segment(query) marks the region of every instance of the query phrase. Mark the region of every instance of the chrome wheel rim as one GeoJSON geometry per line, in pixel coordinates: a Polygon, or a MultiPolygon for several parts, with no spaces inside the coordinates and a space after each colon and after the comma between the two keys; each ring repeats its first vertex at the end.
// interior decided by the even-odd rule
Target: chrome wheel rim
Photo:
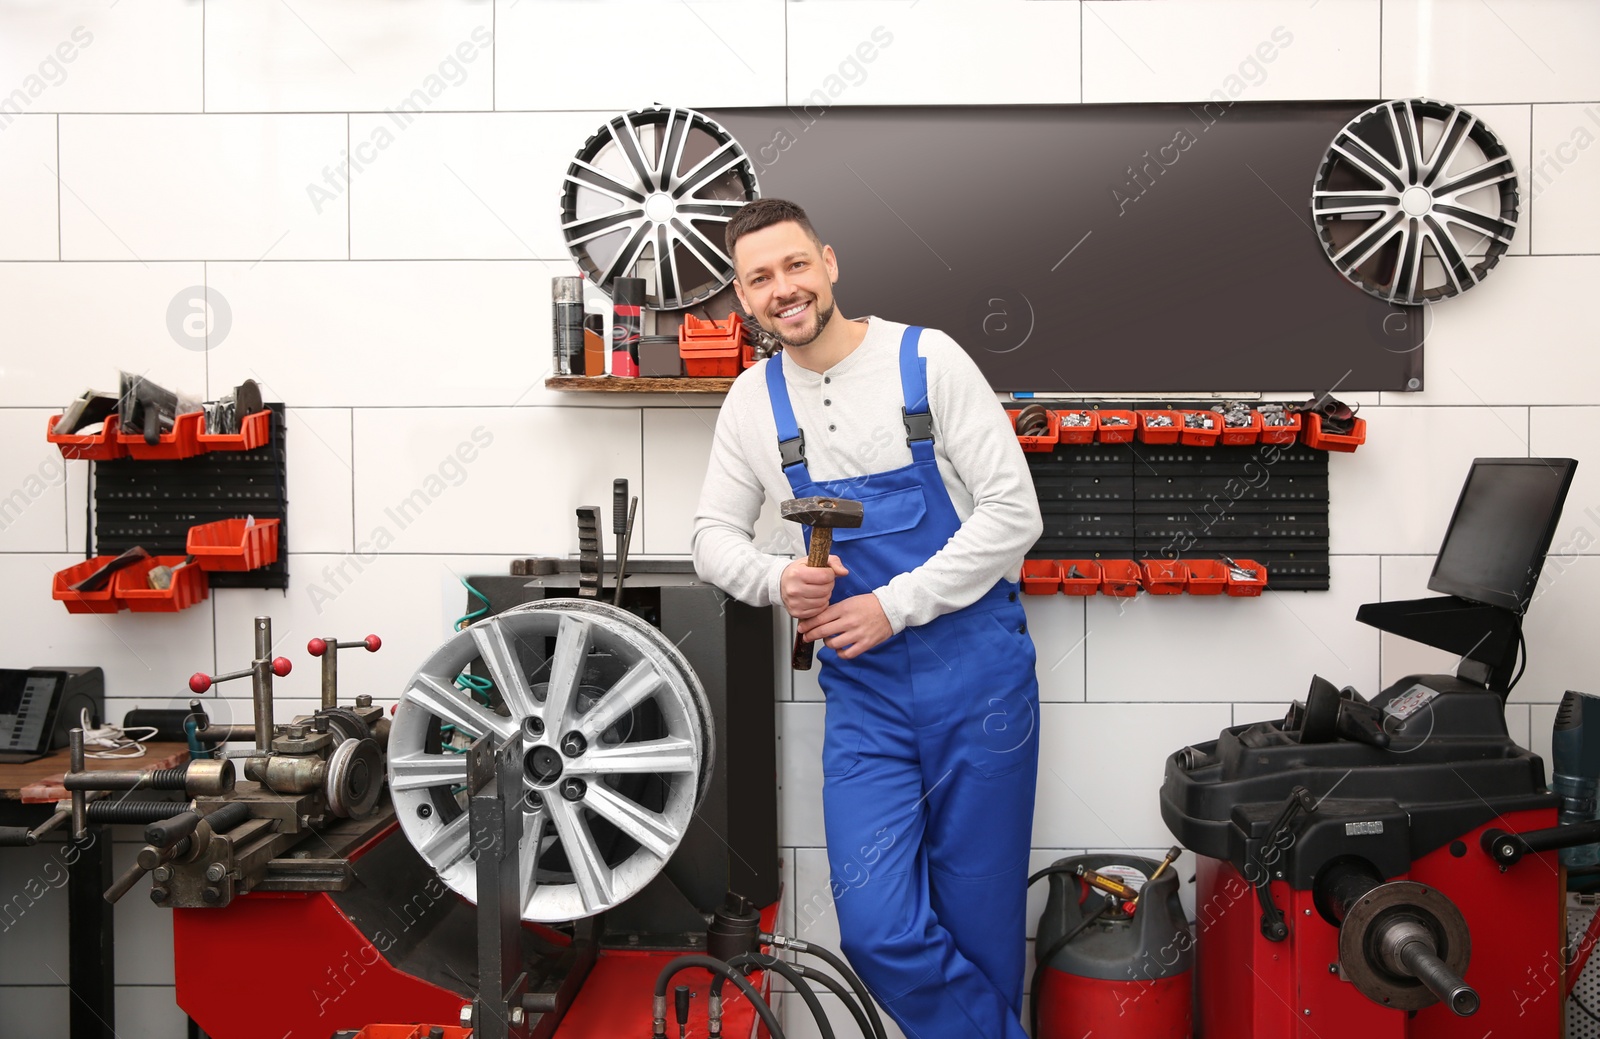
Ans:
{"type": "Polygon", "coordinates": [[[524,815],[521,857],[523,919],[542,922],[568,921],[592,915],[624,902],[658,875],[682,839],[709,778],[714,742],[709,701],[685,659],[661,633],[627,611],[589,600],[546,600],[505,611],[457,633],[422,664],[400,697],[390,737],[389,782],[398,817],[411,844],[453,890],[476,902],[476,879],[466,810],[466,757],[445,747],[487,734],[496,751],[509,740],[518,742],[524,761],[516,792],[524,815]],[[455,683],[468,670],[493,682],[488,706],[455,683]],[[448,724],[463,736],[446,739],[441,730],[448,724]]]}
{"type": "Polygon", "coordinates": [[[1331,262],[1348,280],[1370,294],[1393,304],[1418,305],[1456,296],[1478,284],[1505,253],[1514,235],[1519,210],[1515,165],[1505,146],[1487,125],[1467,111],[1446,103],[1417,98],[1381,103],[1350,121],[1335,137],[1316,175],[1311,206],[1320,240],[1331,262]]]}
{"type": "Polygon", "coordinates": [[[691,109],[654,107],[614,117],[585,143],[565,172],[561,201],[561,229],[570,252],[590,279],[609,293],[617,277],[636,276],[647,278],[646,304],[653,309],[679,309],[701,303],[727,286],[733,277],[733,264],[722,246],[725,224],[743,205],[760,197],[754,169],[740,144],[721,125],[691,109]]]}

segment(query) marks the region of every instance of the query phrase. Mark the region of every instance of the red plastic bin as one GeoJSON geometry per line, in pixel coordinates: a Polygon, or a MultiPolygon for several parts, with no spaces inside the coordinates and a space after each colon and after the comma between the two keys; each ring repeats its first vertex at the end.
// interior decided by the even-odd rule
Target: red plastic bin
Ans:
{"type": "Polygon", "coordinates": [[[1259,439],[1259,443],[1280,445],[1293,444],[1298,439],[1302,428],[1302,415],[1298,413],[1292,413],[1285,416],[1291,420],[1288,424],[1280,425],[1267,424],[1262,416],[1259,439]]]}
{"type": "Polygon", "coordinates": [[[679,353],[683,361],[685,375],[691,377],[735,377],[741,371],[744,335],[742,318],[736,313],[731,313],[722,321],[702,319],[688,314],[679,330],[679,353]]]}
{"type": "Polygon", "coordinates": [[[105,419],[101,432],[92,434],[55,434],[54,429],[62,416],[58,414],[51,417],[47,426],[47,441],[58,446],[64,459],[79,460],[106,461],[125,457],[126,453],[118,439],[118,416],[114,413],[105,419]]]}
{"type": "Polygon", "coordinates": [[[1250,415],[1250,424],[1246,426],[1227,426],[1224,418],[1222,431],[1219,440],[1219,444],[1227,446],[1242,446],[1256,444],[1262,431],[1262,417],[1259,411],[1251,410],[1250,415]]]}
{"type": "Polygon", "coordinates": [[[1177,442],[1182,431],[1180,413],[1172,410],[1142,410],[1135,413],[1138,417],[1137,432],[1137,439],[1142,442],[1153,444],[1172,444],[1177,442]],[[1154,416],[1165,416],[1171,419],[1173,425],[1152,427],[1148,423],[1154,416]]]}
{"type": "Polygon", "coordinates": [[[205,571],[246,571],[269,565],[277,561],[280,521],[276,519],[258,520],[248,527],[245,519],[229,519],[195,526],[188,531],[186,546],[188,554],[194,556],[198,565],[205,571]]]}
{"type": "Polygon", "coordinates": [[[1138,563],[1130,560],[1105,560],[1100,563],[1102,575],[1100,590],[1102,594],[1119,597],[1130,597],[1137,594],[1142,584],[1142,574],[1138,563]]]}
{"type": "Polygon", "coordinates": [[[1302,436],[1303,443],[1311,449],[1341,452],[1353,452],[1366,441],[1366,420],[1356,417],[1351,433],[1342,435],[1323,432],[1321,416],[1313,411],[1307,414],[1302,436]]]}
{"type": "Polygon", "coordinates": [[[1208,411],[1178,411],[1176,420],[1180,426],[1180,443],[1192,446],[1215,446],[1222,432],[1223,417],[1220,413],[1208,411]],[[1187,425],[1187,418],[1192,415],[1197,415],[1210,418],[1211,428],[1192,428],[1187,425]]]}
{"type": "Polygon", "coordinates": [[[1187,571],[1181,562],[1169,560],[1152,560],[1141,563],[1145,590],[1154,595],[1174,595],[1183,593],[1188,577],[1187,571]]]}
{"type": "Polygon", "coordinates": [[[1069,595],[1084,596],[1093,595],[1099,590],[1102,579],[1102,570],[1100,564],[1091,560],[1061,560],[1058,564],[1061,575],[1063,593],[1069,595]],[[1068,576],[1075,567],[1082,577],[1068,576]]]}
{"type": "Polygon", "coordinates": [[[1096,412],[1090,409],[1068,409],[1055,412],[1059,433],[1059,442],[1065,444],[1086,444],[1094,441],[1098,426],[1098,420],[1096,412]],[[1088,422],[1084,425],[1073,426],[1066,423],[1065,418],[1069,415],[1087,415],[1088,422]]]}
{"type": "Polygon", "coordinates": [[[1137,417],[1133,411],[1119,410],[1098,411],[1096,438],[1100,443],[1127,443],[1133,441],[1137,428],[1137,417]],[[1112,420],[1108,425],[1108,419],[1112,420]]]}
{"type": "Polygon", "coordinates": [[[203,450],[198,439],[199,432],[204,428],[204,412],[197,411],[183,414],[177,416],[172,430],[161,435],[155,445],[146,444],[142,433],[119,429],[117,436],[118,442],[131,458],[143,460],[175,460],[194,456],[203,450]]]}
{"type": "Polygon", "coordinates": [[[186,556],[156,556],[130,566],[117,572],[113,579],[113,591],[117,600],[133,612],[176,612],[194,605],[209,596],[209,580],[205,572],[197,563],[183,566],[186,556]],[[170,586],[162,591],[148,587],[148,573],[159,564],[174,568],[170,586]]]}
{"type": "Polygon", "coordinates": [[[1226,591],[1228,595],[1238,597],[1255,597],[1261,595],[1268,582],[1268,571],[1261,563],[1247,559],[1235,559],[1234,561],[1239,567],[1257,571],[1258,577],[1252,580],[1242,580],[1234,578],[1230,571],[1228,577],[1226,591]]]}
{"type": "MultiPolygon", "coordinates": [[[[1017,439],[1024,452],[1035,453],[1047,453],[1053,451],[1059,439],[1060,426],[1058,412],[1047,411],[1048,421],[1047,431],[1043,435],[1032,436],[1017,435],[1017,439]]],[[[1020,413],[1020,410],[1007,410],[1006,414],[1011,421],[1014,429],[1017,417],[1020,413]]]]}
{"type": "Polygon", "coordinates": [[[1229,572],[1227,566],[1219,560],[1196,559],[1183,561],[1187,576],[1184,589],[1191,595],[1205,595],[1212,596],[1221,594],[1226,590],[1229,572]]]}
{"type": "Polygon", "coordinates": [[[1056,560],[1025,560],[1022,565],[1021,575],[1024,594],[1043,595],[1054,594],[1060,591],[1061,581],[1061,566],[1056,560]]]}
{"type": "Polygon", "coordinates": [[[266,444],[270,437],[271,410],[265,410],[242,417],[239,432],[232,434],[212,434],[204,431],[204,422],[200,425],[197,439],[202,452],[243,451],[253,450],[266,444]]]}
{"type": "Polygon", "coordinates": [[[114,582],[117,575],[113,575],[101,591],[83,592],[73,591],[71,587],[114,559],[114,554],[97,557],[56,572],[52,580],[52,598],[63,603],[69,613],[79,614],[92,613],[114,613],[123,608],[114,595],[114,582]]]}

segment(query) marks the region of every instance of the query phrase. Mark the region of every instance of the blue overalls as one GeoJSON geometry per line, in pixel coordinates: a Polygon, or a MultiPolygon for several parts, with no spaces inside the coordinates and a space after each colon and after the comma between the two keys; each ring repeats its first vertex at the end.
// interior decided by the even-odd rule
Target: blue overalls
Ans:
{"type": "MultiPolygon", "coordinates": [[[[1024,973],[1026,880],[1038,757],[1038,693],[1034,651],[1015,583],[1003,579],[970,606],[908,629],[850,661],[818,644],[819,680],[826,697],[823,799],[828,856],[843,951],[873,993],[910,1039],[1025,1039],[1019,1020],[1024,973]]],[[[810,477],[779,357],[769,360],[765,371],[786,475],[795,497],[845,497],[864,503],[862,527],[834,530],[834,551],[851,572],[836,580],[833,601],[870,591],[929,560],[961,526],[935,462],[924,361],[916,351],[921,328],[910,327],[899,346],[910,464],[892,471],[820,483],[810,477]]]]}

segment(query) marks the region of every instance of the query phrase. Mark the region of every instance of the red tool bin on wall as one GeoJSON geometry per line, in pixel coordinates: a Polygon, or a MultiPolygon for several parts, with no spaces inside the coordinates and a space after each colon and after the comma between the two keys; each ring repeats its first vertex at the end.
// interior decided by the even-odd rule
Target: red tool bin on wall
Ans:
{"type": "Polygon", "coordinates": [[[205,571],[195,564],[184,565],[186,556],[155,556],[118,571],[112,581],[114,595],[120,603],[133,612],[176,612],[194,605],[209,596],[209,582],[205,571]],[[163,565],[173,568],[170,585],[165,589],[150,589],[148,582],[150,570],[163,565]]]}
{"type": "Polygon", "coordinates": [[[51,417],[47,426],[47,441],[59,447],[63,458],[73,460],[107,461],[125,457],[126,452],[119,441],[119,418],[115,413],[107,417],[100,432],[89,434],[57,434],[54,429],[63,416],[58,414],[51,417]]]}
{"type": "Polygon", "coordinates": [[[186,547],[189,555],[194,556],[198,565],[205,571],[245,571],[272,564],[278,557],[278,520],[270,519],[251,522],[245,519],[229,519],[191,527],[188,533],[186,547]]]}

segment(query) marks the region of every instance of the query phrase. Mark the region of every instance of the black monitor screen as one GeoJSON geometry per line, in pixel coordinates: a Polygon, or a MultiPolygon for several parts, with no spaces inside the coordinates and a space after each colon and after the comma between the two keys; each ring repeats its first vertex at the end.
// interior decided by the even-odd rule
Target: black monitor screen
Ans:
{"type": "Polygon", "coordinates": [[[1431,590],[1524,613],[1543,564],[1577,464],[1573,459],[1518,458],[1514,459],[1475,459],[1459,499],[1428,584],[1431,590]]]}

